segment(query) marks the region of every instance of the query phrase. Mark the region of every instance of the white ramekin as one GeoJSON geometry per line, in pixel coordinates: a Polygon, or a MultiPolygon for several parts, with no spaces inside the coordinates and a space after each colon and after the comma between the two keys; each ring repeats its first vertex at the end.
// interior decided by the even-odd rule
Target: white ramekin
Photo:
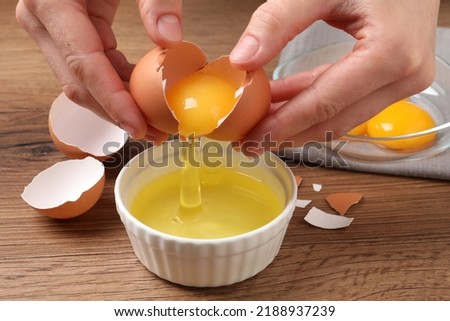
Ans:
{"type": "Polygon", "coordinates": [[[181,285],[201,287],[210,287],[227,285],[241,281],[253,276],[263,270],[273,261],[279,250],[295,207],[295,200],[297,196],[297,188],[293,174],[283,161],[270,152],[257,159],[250,159],[235,151],[229,146],[221,144],[222,151],[215,151],[208,161],[223,160],[229,166],[239,166],[240,170],[265,182],[273,189],[284,202],[284,209],[277,217],[267,224],[253,231],[232,237],[216,239],[195,239],[173,236],[158,231],[140,222],[129,211],[129,202],[140,189],[153,179],[165,173],[178,169],[180,165],[178,161],[179,149],[176,142],[169,142],[160,146],[147,149],[136,156],[122,169],[115,183],[115,195],[117,210],[124,225],[135,253],[144,266],[159,277],[181,285]]]}

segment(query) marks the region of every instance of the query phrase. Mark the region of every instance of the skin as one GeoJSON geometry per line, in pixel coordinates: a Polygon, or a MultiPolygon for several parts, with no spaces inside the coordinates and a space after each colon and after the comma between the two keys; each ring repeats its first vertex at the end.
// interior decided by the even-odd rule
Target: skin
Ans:
{"type": "Polygon", "coordinates": [[[271,147],[275,149],[286,140],[296,146],[312,140],[324,141],[326,131],[332,131],[334,137],[338,138],[357,125],[368,119],[393,102],[421,91],[431,84],[434,78],[435,32],[440,1],[402,0],[393,1],[379,0],[278,0],[266,2],[254,13],[248,26],[231,55],[231,59],[238,68],[252,69],[267,63],[284,47],[286,43],[315,21],[320,19],[351,34],[357,40],[354,50],[335,64],[327,66],[289,78],[272,82],[273,112],[258,124],[248,135],[245,140],[251,143],[246,145],[258,149],[266,133],[271,132],[271,147]]]}
{"type": "MultiPolygon", "coordinates": [[[[158,131],[147,124],[144,117],[127,89],[127,84],[134,66],[128,62],[126,58],[117,48],[117,43],[111,27],[120,0],[20,0],[16,8],[16,17],[19,23],[37,43],[46,57],[48,62],[61,85],[64,92],[70,99],[79,104],[90,109],[99,115],[117,124],[137,139],[144,138],[158,143],[167,138],[167,134],[158,131]]],[[[163,13],[175,10],[177,3],[169,1],[159,1],[157,5],[147,1],[141,1],[140,6],[142,15],[146,22],[144,25],[151,30],[152,35],[159,45],[166,46],[183,39],[179,20],[173,29],[173,22],[158,23],[163,13]],[[164,32],[156,34],[154,25],[162,24],[172,38],[164,37],[164,32]]]]}
{"type": "MultiPolygon", "coordinates": [[[[274,58],[288,42],[317,20],[323,20],[332,26],[344,30],[356,39],[354,50],[333,65],[324,66],[283,79],[271,82],[272,100],[271,113],[258,124],[243,141],[244,152],[261,152],[265,149],[275,149],[284,142],[297,146],[312,140],[324,141],[326,131],[333,132],[334,137],[340,137],[349,130],[379,112],[387,105],[425,89],[434,80],[434,62],[435,32],[439,7],[439,0],[269,0],[261,5],[253,14],[246,29],[230,55],[231,62],[239,69],[250,70],[262,67],[274,58]],[[270,132],[271,145],[260,144],[270,132]]],[[[15,14],[19,22],[38,44],[46,56],[65,93],[74,101],[117,123],[134,137],[158,141],[164,140],[167,136],[148,125],[127,90],[126,85],[133,67],[118,50],[111,26],[118,4],[118,0],[33,0],[19,0],[15,14]]],[[[137,0],[143,25],[149,36],[157,45],[168,47],[182,40],[182,25],[181,0],[137,0]]]]}

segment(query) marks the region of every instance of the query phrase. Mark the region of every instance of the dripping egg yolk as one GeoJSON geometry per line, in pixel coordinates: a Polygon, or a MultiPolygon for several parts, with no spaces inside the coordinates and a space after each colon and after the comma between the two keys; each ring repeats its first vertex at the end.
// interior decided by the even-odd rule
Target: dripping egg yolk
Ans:
{"type": "MultiPolygon", "coordinates": [[[[369,137],[384,137],[399,136],[423,131],[435,127],[435,123],[431,116],[424,110],[418,106],[408,101],[403,100],[389,106],[378,114],[367,121],[367,133],[369,137]]],[[[419,150],[428,147],[433,144],[436,138],[436,134],[432,133],[417,137],[397,140],[381,141],[380,144],[393,149],[402,150],[419,150]]]]}
{"type": "Polygon", "coordinates": [[[179,124],[178,130],[181,136],[187,137],[191,136],[198,137],[209,134],[216,129],[227,116],[231,113],[235,106],[238,99],[235,88],[228,82],[224,79],[216,75],[201,70],[193,73],[174,84],[166,93],[166,99],[168,104],[179,124]]]}

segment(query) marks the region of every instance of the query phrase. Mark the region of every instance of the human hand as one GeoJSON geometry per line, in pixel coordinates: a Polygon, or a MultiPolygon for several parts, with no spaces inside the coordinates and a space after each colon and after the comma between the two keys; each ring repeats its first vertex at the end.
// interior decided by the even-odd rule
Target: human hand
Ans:
{"type": "Polygon", "coordinates": [[[395,1],[373,0],[309,0],[305,1],[289,0],[270,0],[258,8],[253,15],[247,28],[231,54],[231,62],[239,68],[250,70],[261,67],[275,57],[289,41],[315,21],[322,19],[330,25],[345,31],[357,39],[353,51],[334,64],[320,67],[282,79],[271,82],[272,97],[273,101],[271,112],[242,140],[244,149],[250,153],[263,151],[262,142],[270,138],[270,149],[276,149],[288,143],[299,146],[309,141],[324,141],[326,131],[333,132],[334,137],[340,137],[355,126],[376,114],[389,104],[423,90],[433,81],[435,69],[434,65],[435,33],[439,4],[439,0],[399,0],[395,1]]]}
{"type": "MultiPolygon", "coordinates": [[[[16,16],[19,23],[39,45],[54,73],[61,84],[64,92],[74,102],[90,109],[102,117],[115,123],[121,127],[135,138],[145,138],[157,143],[165,139],[168,135],[149,126],[127,89],[127,83],[134,67],[117,48],[117,43],[111,26],[118,6],[119,1],[100,0],[61,0],[55,1],[37,0],[33,1],[19,0],[16,9],[16,16]]],[[[146,26],[150,36],[160,45],[166,45],[181,40],[181,29],[177,30],[170,18],[164,19],[157,21],[149,21],[146,26]],[[161,28],[149,28],[158,23],[161,28]]],[[[162,12],[166,12],[170,8],[175,15],[181,11],[181,1],[151,1],[139,1],[142,15],[149,17],[159,17],[162,12]]]]}

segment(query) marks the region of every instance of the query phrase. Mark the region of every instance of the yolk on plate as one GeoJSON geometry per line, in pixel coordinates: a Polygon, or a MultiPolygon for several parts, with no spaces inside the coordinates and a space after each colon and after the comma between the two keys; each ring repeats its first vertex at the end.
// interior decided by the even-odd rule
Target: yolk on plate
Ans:
{"type": "MultiPolygon", "coordinates": [[[[408,101],[403,100],[389,106],[381,112],[372,118],[367,123],[367,132],[369,137],[384,137],[399,136],[418,132],[433,128],[435,124],[431,116],[424,110],[418,106],[408,101]]],[[[433,144],[436,138],[436,134],[428,134],[418,137],[404,139],[382,141],[379,143],[392,149],[407,150],[419,150],[427,147],[433,144]]]]}
{"type": "Polygon", "coordinates": [[[184,78],[172,86],[166,93],[166,98],[169,106],[179,123],[179,132],[181,136],[187,137],[191,136],[198,137],[209,134],[220,125],[220,122],[230,114],[234,107],[237,101],[235,93],[235,88],[224,79],[212,74],[202,71],[197,71],[184,78]]]}

